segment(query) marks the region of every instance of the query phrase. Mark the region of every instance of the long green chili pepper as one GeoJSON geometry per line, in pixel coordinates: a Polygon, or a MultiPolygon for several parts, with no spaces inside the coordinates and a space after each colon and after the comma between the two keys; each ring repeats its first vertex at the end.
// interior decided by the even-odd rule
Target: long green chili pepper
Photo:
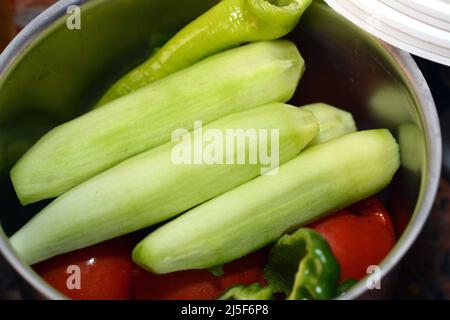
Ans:
{"type": "Polygon", "coordinates": [[[271,299],[273,293],[282,293],[286,294],[288,300],[297,300],[310,299],[317,300],[332,299],[338,295],[338,284],[340,272],[340,267],[328,244],[321,235],[310,229],[306,228],[302,228],[292,234],[281,237],[271,251],[268,263],[264,271],[264,276],[268,283],[267,287],[260,288],[258,284],[253,284],[247,287],[243,286],[234,287],[225,292],[219,299],[234,300],[259,300],[263,299],[267,300],[271,299]]]}
{"type": "Polygon", "coordinates": [[[127,74],[112,86],[101,99],[97,106],[105,104],[109,102],[187,67],[213,54],[239,45],[248,42],[277,39],[287,34],[295,27],[304,11],[308,8],[313,0],[223,0],[215,6],[181,30],[159,50],[144,63],[127,74]]]}

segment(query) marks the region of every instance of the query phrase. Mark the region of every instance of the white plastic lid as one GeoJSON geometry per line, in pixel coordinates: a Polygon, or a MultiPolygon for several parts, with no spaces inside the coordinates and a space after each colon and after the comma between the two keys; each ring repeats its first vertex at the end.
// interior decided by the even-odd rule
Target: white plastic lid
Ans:
{"type": "Polygon", "coordinates": [[[450,0],[324,0],[329,6],[349,20],[370,33],[395,46],[411,53],[436,62],[450,66],[450,0]]]}

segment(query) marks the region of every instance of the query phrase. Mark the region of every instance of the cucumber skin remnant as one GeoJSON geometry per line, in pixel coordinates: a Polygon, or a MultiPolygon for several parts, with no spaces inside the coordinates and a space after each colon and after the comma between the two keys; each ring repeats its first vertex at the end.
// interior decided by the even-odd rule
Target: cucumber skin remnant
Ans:
{"type": "Polygon", "coordinates": [[[97,107],[107,103],[189,66],[215,53],[232,48],[247,42],[269,40],[276,39],[282,37],[294,29],[303,13],[311,5],[312,0],[288,0],[289,4],[278,5],[265,0],[222,0],[212,8],[185,27],[180,31],[145,62],[124,76],[109,89],[98,103],[97,107]]]}
{"type": "MultiPolygon", "coordinates": [[[[19,255],[26,263],[33,264],[59,254],[85,247],[147,227],[173,217],[195,206],[254,178],[261,173],[262,164],[188,164],[177,164],[173,162],[172,152],[179,142],[175,141],[135,156],[79,185],[58,198],[40,212],[11,238],[11,243],[19,255]]],[[[279,129],[279,162],[283,163],[293,158],[312,141],[319,131],[319,124],[311,112],[280,103],[275,103],[234,114],[216,121],[204,127],[204,133],[209,129],[219,129],[223,134],[230,129],[252,130],[265,129],[269,131],[269,137],[261,137],[267,142],[259,141],[260,145],[272,147],[270,129],[279,129]]],[[[196,134],[197,130],[186,135],[192,142],[196,134]]],[[[251,145],[247,142],[246,155],[251,145]]],[[[203,150],[209,147],[204,145],[203,150]]]]}
{"type": "Polygon", "coordinates": [[[233,261],[275,241],[284,233],[318,219],[327,214],[377,193],[389,184],[400,164],[398,145],[388,130],[380,129],[353,133],[307,149],[294,159],[281,166],[277,175],[259,177],[195,208],[153,232],[138,244],[133,251],[133,261],[147,270],[160,274],[189,269],[203,269],[233,261]]]}
{"type": "Polygon", "coordinates": [[[99,173],[135,155],[168,142],[173,131],[179,128],[193,129],[194,121],[201,121],[205,124],[233,113],[248,110],[268,103],[288,101],[293,95],[305,68],[304,61],[294,44],[286,40],[278,40],[253,43],[215,55],[181,71],[79,117],[52,130],[42,138],[16,163],[11,172],[11,177],[16,193],[23,205],[58,196],[99,173]]]}

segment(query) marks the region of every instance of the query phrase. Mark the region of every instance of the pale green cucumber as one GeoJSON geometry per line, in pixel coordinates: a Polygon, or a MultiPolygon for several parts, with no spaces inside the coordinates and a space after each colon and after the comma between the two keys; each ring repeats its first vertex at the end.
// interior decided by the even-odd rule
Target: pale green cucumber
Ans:
{"type": "Polygon", "coordinates": [[[199,120],[207,123],[233,113],[246,110],[272,102],[284,102],[290,99],[295,91],[300,77],[304,70],[304,62],[293,42],[278,40],[254,43],[220,53],[108,104],[54,129],[38,141],[19,161],[11,171],[11,179],[20,201],[24,204],[58,196],[84,181],[109,168],[137,154],[168,142],[173,130],[180,128],[193,129],[194,121],[199,120]]]}
{"type": "Polygon", "coordinates": [[[32,219],[11,238],[11,242],[21,258],[27,263],[32,264],[59,254],[87,246],[147,227],[170,218],[203,202],[227,191],[258,176],[266,165],[268,170],[271,165],[260,157],[251,160],[250,151],[254,150],[258,153],[268,148],[268,155],[276,157],[272,164],[284,163],[296,156],[318,133],[319,125],[311,112],[279,103],[274,103],[262,107],[231,115],[179,137],[174,141],[131,158],[83,183],[59,197],[32,219]],[[194,149],[202,150],[201,154],[208,155],[215,145],[222,151],[223,156],[214,164],[205,156],[203,161],[195,162],[194,149]],[[224,139],[231,129],[239,130],[243,135],[242,153],[245,157],[243,162],[238,163],[239,155],[237,139],[224,139]],[[192,153],[191,162],[179,163],[177,157],[182,146],[192,153]],[[201,146],[194,142],[209,138],[213,132],[223,138],[209,141],[201,146]],[[258,133],[257,139],[246,138],[258,133]],[[278,137],[271,132],[278,132],[278,137]],[[218,144],[212,145],[215,140],[218,144]],[[233,142],[236,146],[231,148],[233,142]]]}
{"type": "Polygon", "coordinates": [[[378,192],[388,185],[399,166],[399,152],[397,143],[388,130],[373,130],[353,133],[307,149],[294,159],[281,166],[277,175],[261,176],[197,207],[157,229],[138,244],[133,251],[133,261],[154,273],[167,273],[180,270],[209,268],[229,262],[245,255],[277,240],[283,233],[311,222],[327,214],[378,192]]]}
{"type": "Polygon", "coordinates": [[[310,144],[310,146],[322,143],[355,131],[357,130],[356,124],[351,113],[345,111],[323,103],[314,103],[316,104],[307,105],[302,107],[303,110],[308,110],[314,114],[320,126],[320,134],[317,135],[310,144]]]}

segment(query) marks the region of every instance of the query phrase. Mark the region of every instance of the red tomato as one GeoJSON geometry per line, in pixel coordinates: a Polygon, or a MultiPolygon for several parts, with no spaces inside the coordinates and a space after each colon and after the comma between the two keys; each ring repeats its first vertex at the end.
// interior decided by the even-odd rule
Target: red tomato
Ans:
{"type": "Polygon", "coordinates": [[[245,285],[257,282],[264,284],[262,280],[262,273],[267,257],[267,251],[261,250],[223,266],[224,275],[220,277],[213,276],[209,270],[190,270],[171,273],[163,275],[157,275],[136,267],[134,277],[135,298],[139,300],[210,300],[218,298],[223,292],[232,286],[239,284],[245,285]]]}
{"type": "Polygon", "coordinates": [[[207,270],[192,270],[182,271],[161,275],[157,275],[146,271],[136,266],[134,274],[134,284],[135,296],[137,300],[211,300],[217,298],[220,294],[220,287],[217,278],[207,270]]]}
{"type": "Polygon", "coordinates": [[[392,190],[390,193],[389,206],[390,204],[390,211],[394,227],[395,232],[397,237],[401,236],[407,227],[412,215],[413,209],[406,199],[403,193],[405,189],[404,182],[400,180],[396,180],[391,184],[392,190]]]}
{"type": "Polygon", "coordinates": [[[407,227],[411,218],[411,211],[410,206],[404,198],[400,197],[397,197],[391,200],[391,210],[393,223],[396,235],[401,236],[407,227]]]}
{"type": "MultiPolygon", "coordinates": [[[[208,270],[191,270],[176,272],[164,275],[157,275],[146,271],[136,266],[133,268],[130,255],[135,239],[130,236],[116,239],[50,259],[34,266],[35,270],[54,287],[70,298],[77,299],[130,299],[134,297],[139,300],[202,300],[215,299],[226,290],[235,285],[246,285],[257,282],[264,286],[263,269],[267,260],[268,250],[264,249],[232,262],[224,265],[224,275],[220,277],[213,276],[208,270]],[[74,265],[80,268],[81,289],[69,289],[68,280],[72,275],[67,268],[74,265]]],[[[351,278],[359,279],[366,275],[366,270],[369,265],[377,265],[395,244],[395,236],[390,216],[379,201],[374,198],[369,198],[310,225],[328,241],[341,266],[341,281],[351,278]]]]}
{"type": "Polygon", "coordinates": [[[227,264],[223,266],[224,274],[219,280],[222,291],[224,291],[235,285],[247,285],[258,282],[262,286],[266,284],[266,283],[263,277],[263,270],[268,258],[268,250],[263,249],[247,256],[227,264]]]}
{"type": "Polygon", "coordinates": [[[37,273],[41,275],[49,284],[69,298],[80,300],[124,300],[133,298],[132,280],[133,264],[131,258],[131,252],[134,242],[128,237],[122,237],[86,248],[75,251],[55,257],[35,265],[33,267],[37,273]]]}
{"type": "Polygon", "coordinates": [[[375,198],[371,198],[360,202],[321,220],[315,223],[310,226],[322,235],[328,242],[341,267],[341,282],[350,278],[358,280],[367,275],[367,267],[371,265],[375,265],[379,264],[395,244],[395,234],[390,216],[379,200],[375,198]]]}

